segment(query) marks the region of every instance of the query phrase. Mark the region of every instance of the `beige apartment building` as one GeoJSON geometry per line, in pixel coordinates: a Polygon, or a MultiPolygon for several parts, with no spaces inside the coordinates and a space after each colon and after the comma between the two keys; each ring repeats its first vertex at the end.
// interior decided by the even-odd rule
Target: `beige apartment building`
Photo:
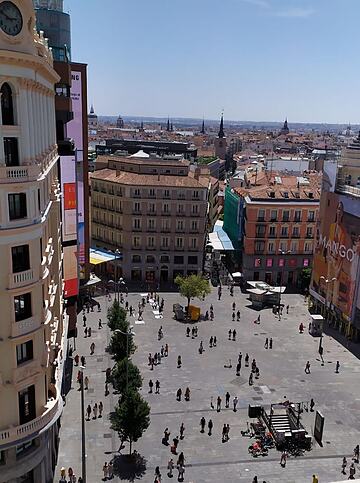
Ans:
{"type": "Polygon", "coordinates": [[[91,174],[92,238],[92,246],[121,251],[121,260],[118,260],[118,275],[132,281],[140,281],[155,285],[172,281],[177,274],[187,274],[202,272],[208,210],[208,184],[202,184],[196,176],[189,176],[189,162],[179,157],[161,158],[149,155],[141,151],[131,156],[105,156],[98,160],[104,164],[106,160],[107,167],[91,174]]]}
{"type": "Polygon", "coordinates": [[[54,85],[58,80],[46,41],[34,32],[35,16],[31,0],[15,0],[8,2],[0,1],[0,11],[4,12],[0,26],[0,81],[1,103],[0,126],[0,302],[1,310],[0,345],[0,482],[5,483],[48,483],[52,481],[57,452],[59,419],[63,404],[61,393],[62,372],[66,326],[63,313],[60,199],[57,164],[58,160],[55,129],[54,85]]]}

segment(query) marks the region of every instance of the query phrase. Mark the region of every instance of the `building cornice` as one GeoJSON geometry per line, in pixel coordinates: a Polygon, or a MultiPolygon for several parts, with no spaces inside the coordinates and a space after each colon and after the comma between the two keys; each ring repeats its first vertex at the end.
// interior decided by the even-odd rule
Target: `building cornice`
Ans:
{"type": "Polygon", "coordinates": [[[49,81],[52,85],[60,81],[60,77],[53,68],[47,61],[45,58],[37,57],[33,55],[7,50],[0,50],[0,63],[2,66],[6,65],[20,66],[34,69],[35,71],[39,71],[44,78],[49,81]]]}

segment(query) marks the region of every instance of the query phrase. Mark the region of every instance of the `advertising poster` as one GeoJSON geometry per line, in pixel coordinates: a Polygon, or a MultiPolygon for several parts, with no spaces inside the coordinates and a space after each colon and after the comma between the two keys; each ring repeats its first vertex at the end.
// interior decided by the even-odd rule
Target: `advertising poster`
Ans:
{"type": "Polygon", "coordinates": [[[76,212],[77,205],[76,200],[76,171],[75,156],[61,156],[60,159],[61,179],[62,203],[62,216],[63,224],[62,229],[63,241],[66,242],[72,241],[76,242],[77,239],[76,212]]]}
{"type": "Polygon", "coordinates": [[[85,273],[84,269],[86,260],[85,257],[85,240],[84,197],[83,160],[83,155],[84,151],[83,144],[83,119],[85,106],[83,106],[82,91],[82,73],[79,71],[72,71],[71,99],[72,99],[73,120],[68,123],[67,132],[69,137],[74,139],[76,151],[76,172],[77,194],[77,235],[78,253],[79,275],[80,279],[85,279],[85,273]]]}
{"type": "Polygon", "coordinates": [[[318,230],[315,245],[313,275],[312,280],[311,293],[319,300],[326,300],[327,305],[333,306],[335,311],[346,319],[353,321],[356,308],[359,302],[356,298],[357,294],[357,277],[359,273],[360,241],[360,217],[359,202],[356,198],[352,198],[329,191],[322,194],[319,219],[321,220],[318,230]],[[333,282],[326,283],[322,276],[326,279],[333,282]]]}
{"type": "Polygon", "coordinates": [[[67,298],[72,297],[78,295],[78,275],[77,252],[77,244],[63,247],[63,251],[64,285],[64,297],[67,298]]]}

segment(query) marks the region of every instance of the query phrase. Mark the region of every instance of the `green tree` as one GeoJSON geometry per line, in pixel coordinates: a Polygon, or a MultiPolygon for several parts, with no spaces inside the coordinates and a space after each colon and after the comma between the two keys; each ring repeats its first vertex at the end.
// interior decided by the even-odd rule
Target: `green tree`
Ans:
{"type": "Polygon", "coordinates": [[[305,268],[300,272],[299,279],[300,285],[302,290],[308,289],[310,285],[312,272],[311,268],[305,268]]]}
{"type": "Polygon", "coordinates": [[[122,394],[125,394],[127,379],[128,381],[128,391],[136,391],[142,387],[142,378],[138,367],[134,365],[132,361],[125,358],[120,361],[116,363],[112,370],[112,382],[114,389],[122,394]]]}
{"type": "Polygon", "coordinates": [[[113,331],[117,329],[119,329],[123,330],[123,328],[121,327],[126,320],[127,314],[125,310],[121,307],[119,302],[116,299],[108,309],[107,316],[108,320],[108,324],[109,328],[113,331]]]}
{"type": "MultiPolygon", "coordinates": [[[[133,335],[126,335],[119,332],[114,332],[111,337],[109,345],[107,350],[111,354],[113,359],[118,362],[128,357],[135,352],[136,348],[133,339],[133,335]]],[[[128,323],[124,328],[125,330],[119,329],[126,333],[129,331],[129,327],[128,323]]]]}
{"type": "Polygon", "coordinates": [[[129,441],[129,454],[132,455],[132,443],[137,442],[144,432],[149,427],[150,421],[150,408],[147,402],[141,397],[139,393],[130,391],[119,402],[114,411],[110,416],[111,428],[118,433],[121,442],[119,452],[122,447],[124,442],[129,441]]]}
{"type": "Polygon", "coordinates": [[[186,298],[188,303],[187,305],[188,309],[192,298],[201,298],[211,292],[210,286],[208,280],[204,279],[201,275],[192,275],[184,277],[179,275],[175,278],[175,282],[179,287],[179,291],[182,296],[186,298]]]}

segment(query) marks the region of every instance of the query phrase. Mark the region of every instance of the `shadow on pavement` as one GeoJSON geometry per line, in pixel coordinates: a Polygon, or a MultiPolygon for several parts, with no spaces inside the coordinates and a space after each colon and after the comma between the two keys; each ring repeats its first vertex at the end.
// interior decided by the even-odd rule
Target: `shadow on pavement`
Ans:
{"type": "Polygon", "coordinates": [[[113,460],[114,470],[114,474],[122,480],[127,480],[132,482],[141,477],[146,473],[146,460],[143,456],[138,453],[134,453],[131,455],[119,455],[115,456],[113,460]]]}
{"type": "Polygon", "coordinates": [[[332,327],[327,324],[324,324],[324,333],[329,336],[330,336],[343,346],[346,349],[350,352],[358,359],[360,359],[360,347],[359,343],[354,342],[350,340],[336,329],[332,327]]]}

